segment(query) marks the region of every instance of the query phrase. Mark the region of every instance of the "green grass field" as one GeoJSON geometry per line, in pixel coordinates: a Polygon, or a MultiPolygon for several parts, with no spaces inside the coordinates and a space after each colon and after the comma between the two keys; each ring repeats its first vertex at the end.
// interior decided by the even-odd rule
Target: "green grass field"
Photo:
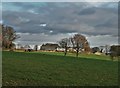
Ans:
{"type": "Polygon", "coordinates": [[[2,71],[3,77],[3,86],[114,86],[118,85],[118,61],[111,61],[109,57],[105,56],[87,55],[79,55],[79,57],[77,59],[74,55],[70,54],[68,56],[64,57],[62,53],[35,52],[30,53],[20,52],[11,52],[3,51],[3,56],[2,63],[3,73],[2,71]]]}

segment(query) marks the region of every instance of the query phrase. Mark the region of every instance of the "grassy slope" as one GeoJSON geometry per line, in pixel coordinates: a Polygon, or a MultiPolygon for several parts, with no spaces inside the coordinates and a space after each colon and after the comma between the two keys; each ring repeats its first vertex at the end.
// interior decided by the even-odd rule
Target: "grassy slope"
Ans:
{"type": "Polygon", "coordinates": [[[78,85],[83,86],[88,85],[88,86],[92,85],[96,86],[95,85],[117,85],[118,77],[118,62],[116,62],[105,60],[88,59],[84,58],[77,58],[68,56],[66,57],[57,55],[53,55],[38,53],[33,53],[15,52],[3,52],[3,85],[17,85],[21,86],[30,85],[38,85],[42,86],[47,85],[45,86],[56,85],[70,85],[68,86],[74,85],[78,85]]]}
{"type": "MultiPolygon", "coordinates": [[[[88,58],[93,59],[107,60],[111,60],[110,56],[102,55],[88,54],[79,54],[80,59],[81,58],[85,58],[90,59],[88,58]]],[[[64,56],[64,52],[29,52],[32,53],[38,53],[50,55],[55,55],[64,56]]],[[[76,57],[76,53],[67,53],[67,56],[76,57]]],[[[116,61],[116,60],[117,59],[113,60],[116,61]]]]}

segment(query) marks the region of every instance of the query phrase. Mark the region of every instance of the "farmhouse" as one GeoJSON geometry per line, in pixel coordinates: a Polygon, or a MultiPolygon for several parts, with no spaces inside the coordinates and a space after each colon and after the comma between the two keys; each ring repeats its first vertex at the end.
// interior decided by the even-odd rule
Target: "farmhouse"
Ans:
{"type": "Polygon", "coordinates": [[[104,45],[106,46],[100,46],[99,49],[101,53],[106,54],[106,55],[110,53],[110,47],[112,46],[108,45],[104,45]]]}
{"type": "Polygon", "coordinates": [[[100,51],[99,47],[93,47],[92,49],[92,53],[100,52],[100,51]]]}
{"type": "Polygon", "coordinates": [[[15,42],[15,49],[22,49],[24,47],[20,44],[16,44],[15,42]]]}
{"type": "Polygon", "coordinates": [[[57,44],[47,43],[42,45],[40,50],[42,50],[53,51],[58,50],[56,49],[60,46],[57,44]]]}

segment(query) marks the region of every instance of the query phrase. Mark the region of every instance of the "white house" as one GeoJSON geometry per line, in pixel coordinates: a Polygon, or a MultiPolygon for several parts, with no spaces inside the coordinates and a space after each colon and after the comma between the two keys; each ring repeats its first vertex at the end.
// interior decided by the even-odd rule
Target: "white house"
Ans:
{"type": "Polygon", "coordinates": [[[15,44],[15,49],[21,49],[23,46],[20,44],[15,44]]]}
{"type": "Polygon", "coordinates": [[[106,54],[110,53],[110,50],[111,46],[110,45],[106,45],[104,46],[100,46],[99,48],[102,54],[103,53],[108,53],[106,54]]]}

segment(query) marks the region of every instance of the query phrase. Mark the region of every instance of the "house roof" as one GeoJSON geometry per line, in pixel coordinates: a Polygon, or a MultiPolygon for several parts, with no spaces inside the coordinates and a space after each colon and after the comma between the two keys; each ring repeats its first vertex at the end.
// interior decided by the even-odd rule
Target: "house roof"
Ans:
{"type": "Polygon", "coordinates": [[[47,43],[42,45],[43,46],[54,46],[59,47],[59,45],[57,44],[47,43]]]}

